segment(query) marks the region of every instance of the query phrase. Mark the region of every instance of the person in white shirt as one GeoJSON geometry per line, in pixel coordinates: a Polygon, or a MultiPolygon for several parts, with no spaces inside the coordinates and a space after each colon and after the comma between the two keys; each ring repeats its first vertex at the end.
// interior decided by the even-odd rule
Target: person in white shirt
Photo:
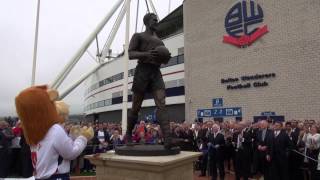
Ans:
{"type": "Polygon", "coordinates": [[[318,159],[318,155],[320,151],[320,135],[318,129],[316,125],[312,125],[310,129],[310,133],[304,135],[304,138],[303,138],[306,144],[307,152],[307,156],[308,156],[313,159],[309,159],[308,161],[309,169],[311,173],[311,179],[315,179],[316,177],[316,172],[318,164],[317,159],[318,159]]]}
{"type": "Polygon", "coordinates": [[[103,153],[107,150],[108,150],[110,139],[109,133],[104,129],[104,125],[100,123],[98,126],[98,130],[96,132],[95,130],[94,142],[96,146],[97,144],[97,149],[95,149],[95,153],[103,153]]]}
{"type": "Polygon", "coordinates": [[[55,123],[49,130],[47,134],[44,139],[37,144],[30,147],[31,149],[32,159],[33,165],[35,169],[35,173],[34,175],[36,179],[44,179],[58,177],[63,174],[63,177],[67,177],[70,170],[70,163],[66,162],[59,164],[59,157],[63,157],[63,161],[67,160],[68,161],[72,160],[79,156],[86,146],[88,138],[82,134],[73,141],[64,130],[61,125],[55,123]]]}
{"type": "Polygon", "coordinates": [[[320,152],[318,155],[318,162],[316,174],[316,178],[319,179],[320,179],[320,152]]]}
{"type": "Polygon", "coordinates": [[[309,149],[313,149],[311,150],[318,149],[320,148],[320,134],[319,134],[316,126],[314,125],[312,125],[310,129],[310,133],[304,135],[306,136],[303,139],[305,140],[306,146],[309,149]]]}

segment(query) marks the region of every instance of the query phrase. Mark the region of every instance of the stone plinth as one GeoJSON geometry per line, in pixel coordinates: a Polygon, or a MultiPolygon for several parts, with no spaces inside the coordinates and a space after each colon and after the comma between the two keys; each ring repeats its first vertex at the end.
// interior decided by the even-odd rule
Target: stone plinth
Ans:
{"type": "Polygon", "coordinates": [[[132,156],[162,156],[175,155],[180,153],[180,148],[178,147],[174,147],[170,149],[166,149],[163,145],[132,145],[130,146],[126,145],[124,146],[119,146],[115,147],[115,153],[119,155],[132,156]]]}
{"type": "Polygon", "coordinates": [[[131,156],[122,156],[118,155],[113,152],[104,153],[97,157],[91,155],[84,157],[90,160],[90,162],[96,165],[96,172],[97,180],[193,180],[193,162],[202,154],[197,152],[189,152],[181,151],[181,153],[176,155],[166,156],[145,156],[141,157],[131,156]]]}

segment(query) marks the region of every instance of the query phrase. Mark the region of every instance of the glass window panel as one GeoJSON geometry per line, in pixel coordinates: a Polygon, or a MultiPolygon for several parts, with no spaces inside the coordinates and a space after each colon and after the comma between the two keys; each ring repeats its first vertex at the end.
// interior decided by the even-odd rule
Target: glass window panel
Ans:
{"type": "Polygon", "coordinates": [[[184,47],[180,47],[182,48],[178,48],[178,55],[180,55],[184,54],[184,47]]]}
{"type": "Polygon", "coordinates": [[[178,64],[180,64],[184,63],[184,55],[179,55],[178,58],[178,64]]]}

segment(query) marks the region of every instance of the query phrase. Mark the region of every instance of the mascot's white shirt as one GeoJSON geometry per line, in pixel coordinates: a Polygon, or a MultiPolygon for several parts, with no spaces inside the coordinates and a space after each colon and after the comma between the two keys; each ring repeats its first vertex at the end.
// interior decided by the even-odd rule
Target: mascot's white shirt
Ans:
{"type": "Polygon", "coordinates": [[[68,173],[70,169],[69,163],[63,162],[58,168],[58,159],[60,155],[65,161],[72,160],[79,156],[86,146],[87,144],[87,139],[83,136],[77,137],[74,141],[69,137],[61,125],[55,124],[49,130],[46,135],[44,139],[43,139],[35,146],[31,146],[32,164],[33,162],[34,170],[35,174],[34,175],[36,179],[48,178],[54,174],[59,174],[68,173]]]}

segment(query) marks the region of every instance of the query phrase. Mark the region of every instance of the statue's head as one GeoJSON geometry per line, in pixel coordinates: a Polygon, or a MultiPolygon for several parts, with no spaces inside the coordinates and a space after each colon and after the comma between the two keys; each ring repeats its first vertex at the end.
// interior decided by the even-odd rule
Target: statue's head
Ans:
{"type": "Polygon", "coordinates": [[[144,24],[147,28],[153,29],[151,30],[156,30],[156,27],[158,23],[158,19],[156,14],[152,13],[148,13],[144,16],[143,20],[144,24]]]}

